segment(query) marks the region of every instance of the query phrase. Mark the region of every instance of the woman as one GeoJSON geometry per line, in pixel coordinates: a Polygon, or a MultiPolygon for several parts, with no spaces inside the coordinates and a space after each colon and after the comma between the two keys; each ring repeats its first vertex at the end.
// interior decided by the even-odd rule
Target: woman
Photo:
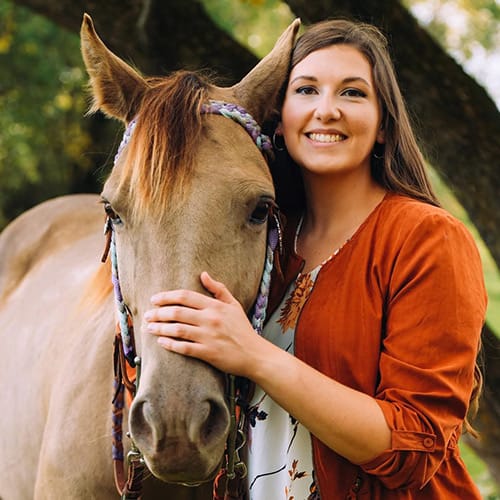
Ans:
{"type": "Polygon", "coordinates": [[[296,43],[277,130],[293,164],[300,169],[304,197],[294,204],[298,213],[289,212],[282,266],[283,272],[274,282],[268,321],[263,337],[255,334],[241,307],[224,286],[204,272],[200,279],[213,298],[193,292],[180,296],[178,291],[159,293],[151,299],[155,307],[146,314],[148,329],[165,349],[201,359],[224,371],[251,379],[256,385],[250,408],[249,497],[258,500],[282,498],[307,499],[481,499],[459,456],[457,444],[477,384],[475,364],[487,302],[477,248],[464,226],[439,207],[425,173],[424,162],[413,135],[382,34],[372,26],[335,19],[311,26],[296,43]]]}

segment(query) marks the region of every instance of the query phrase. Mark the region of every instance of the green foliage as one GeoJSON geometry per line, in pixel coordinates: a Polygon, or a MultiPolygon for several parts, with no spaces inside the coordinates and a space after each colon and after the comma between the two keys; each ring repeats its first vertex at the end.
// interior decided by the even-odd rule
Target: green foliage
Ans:
{"type": "Polygon", "coordinates": [[[30,206],[46,198],[68,191],[75,171],[89,169],[89,160],[83,153],[88,147],[89,137],[81,128],[82,119],[86,106],[82,85],[85,79],[79,48],[78,36],[63,31],[45,19],[15,5],[7,0],[0,0],[0,224],[0,228],[10,219],[30,206]]]}
{"type": "Polygon", "coordinates": [[[500,107],[500,88],[497,83],[500,76],[500,2],[496,0],[402,0],[405,4],[439,43],[471,74],[482,83],[500,107]]]}
{"type": "Polygon", "coordinates": [[[215,22],[243,45],[260,57],[264,56],[272,49],[277,38],[293,19],[294,17],[287,4],[277,0],[202,0],[204,7],[215,22]]]}
{"type": "Polygon", "coordinates": [[[415,12],[422,12],[426,26],[429,31],[448,48],[456,48],[469,58],[476,44],[480,44],[487,50],[495,50],[498,45],[498,24],[500,20],[500,5],[494,0],[405,0],[405,4],[415,12]]]}
{"type": "Polygon", "coordinates": [[[460,442],[460,452],[469,472],[473,476],[482,496],[486,500],[500,500],[500,492],[491,477],[486,465],[467,444],[460,442]]]}

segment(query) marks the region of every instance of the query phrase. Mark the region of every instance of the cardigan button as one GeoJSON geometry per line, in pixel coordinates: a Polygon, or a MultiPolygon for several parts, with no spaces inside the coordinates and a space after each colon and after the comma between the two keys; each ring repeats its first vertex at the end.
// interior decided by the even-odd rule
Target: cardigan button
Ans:
{"type": "Polygon", "coordinates": [[[423,443],[424,447],[429,448],[433,447],[434,445],[434,439],[429,437],[427,437],[423,439],[423,443]]]}
{"type": "Polygon", "coordinates": [[[357,476],[355,481],[351,488],[354,493],[358,493],[361,488],[363,481],[361,477],[359,476],[357,476]]]}

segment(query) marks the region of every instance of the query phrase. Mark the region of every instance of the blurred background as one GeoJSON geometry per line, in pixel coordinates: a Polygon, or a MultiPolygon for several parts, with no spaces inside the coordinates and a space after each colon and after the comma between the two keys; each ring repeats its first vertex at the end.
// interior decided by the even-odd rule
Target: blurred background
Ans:
{"type": "Polygon", "coordinates": [[[86,116],[88,105],[87,79],[80,55],[78,34],[83,12],[89,12],[106,44],[117,54],[147,75],[162,75],[179,68],[212,69],[224,85],[234,83],[271,49],[278,36],[296,16],[305,24],[331,17],[348,17],[375,23],[386,33],[401,84],[432,173],[433,182],[444,206],[465,222],[473,232],[481,252],[490,301],[483,343],[483,353],[486,384],[476,425],[482,435],[478,441],[465,436],[461,444],[464,458],[485,499],[500,499],[500,281],[498,269],[500,257],[500,0],[343,0],[331,1],[289,0],[110,0],[106,2],[77,0],[0,0],[0,230],[19,214],[42,201],[61,194],[99,191],[111,165],[123,126],[100,115],[86,116]]]}

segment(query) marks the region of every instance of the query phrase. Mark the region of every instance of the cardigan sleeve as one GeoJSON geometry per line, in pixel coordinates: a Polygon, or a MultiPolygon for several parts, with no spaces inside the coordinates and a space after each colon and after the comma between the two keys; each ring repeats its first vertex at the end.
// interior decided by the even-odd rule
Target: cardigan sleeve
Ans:
{"type": "Polygon", "coordinates": [[[387,488],[423,488],[432,477],[445,457],[448,448],[454,448],[466,415],[473,383],[473,374],[487,303],[480,258],[474,240],[463,224],[447,214],[440,212],[427,215],[410,229],[395,236],[399,246],[394,260],[388,269],[389,283],[386,300],[385,329],[380,362],[380,379],[375,397],[391,430],[391,447],[373,460],[362,465],[364,471],[378,477],[387,488]]]}

